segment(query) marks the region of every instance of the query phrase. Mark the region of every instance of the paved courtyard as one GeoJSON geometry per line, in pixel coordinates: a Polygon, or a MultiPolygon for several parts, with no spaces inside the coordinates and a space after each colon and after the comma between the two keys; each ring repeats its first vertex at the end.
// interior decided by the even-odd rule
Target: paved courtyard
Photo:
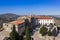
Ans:
{"type": "Polygon", "coordinates": [[[0,40],[3,40],[5,36],[6,37],[9,37],[9,32],[8,32],[4,30],[5,31],[1,31],[0,34],[0,40]]]}

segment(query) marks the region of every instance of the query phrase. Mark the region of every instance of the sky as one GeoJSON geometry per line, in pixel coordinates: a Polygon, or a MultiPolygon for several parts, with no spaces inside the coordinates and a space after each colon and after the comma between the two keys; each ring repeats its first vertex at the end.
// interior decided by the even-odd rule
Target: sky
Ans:
{"type": "Polygon", "coordinates": [[[0,14],[11,13],[13,13],[19,15],[28,15],[32,14],[39,15],[60,15],[60,0],[0,0],[0,14]]]}

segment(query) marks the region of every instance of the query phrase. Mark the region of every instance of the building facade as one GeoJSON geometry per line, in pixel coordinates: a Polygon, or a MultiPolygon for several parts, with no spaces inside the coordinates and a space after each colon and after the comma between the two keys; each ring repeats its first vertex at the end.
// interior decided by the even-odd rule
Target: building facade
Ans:
{"type": "Polygon", "coordinates": [[[51,23],[55,24],[54,23],[54,18],[47,16],[38,16],[36,17],[38,22],[38,23],[43,24],[41,25],[47,24],[47,25],[51,23]]]}

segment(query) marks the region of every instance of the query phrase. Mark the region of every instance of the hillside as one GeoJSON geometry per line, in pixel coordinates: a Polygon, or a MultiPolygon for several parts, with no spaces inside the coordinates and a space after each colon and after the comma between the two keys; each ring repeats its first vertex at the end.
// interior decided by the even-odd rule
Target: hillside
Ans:
{"type": "Polygon", "coordinates": [[[15,14],[9,13],[7,13],[5,14],[0,15],[0,19],[1,18],[8,20],[15,20],[20,16],[15,14]]]}
{"type": "Polygon", "coordinates": [[[60,16],[59,15],[55,15],[53,16],[55,20],[54,20],[57,25],[60,25],[60,16]]]}
{"type": "Polygon", "coordinates": [[[15,20],[20,16],[15,14],[9,13],[7,13],[5,14],[0,15],[0,27],[2,27],[2,24],[5,22],[10,22],[15,20]]]}

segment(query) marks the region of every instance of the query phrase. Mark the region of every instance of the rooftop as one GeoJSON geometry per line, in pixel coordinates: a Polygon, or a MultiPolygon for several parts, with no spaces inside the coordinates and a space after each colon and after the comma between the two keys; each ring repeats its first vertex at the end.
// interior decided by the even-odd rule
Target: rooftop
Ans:
{"type": "Polygon", "coordinates": [[[9,22],[15,25],[24,23],[24,20],[15,20],[17,21],[9,22]]]}
{"type": "Polygon", "coordinates": [[[54,19],[52,17],[48,16],[35,16],[35,18],[40,19],[54,19]]]}

